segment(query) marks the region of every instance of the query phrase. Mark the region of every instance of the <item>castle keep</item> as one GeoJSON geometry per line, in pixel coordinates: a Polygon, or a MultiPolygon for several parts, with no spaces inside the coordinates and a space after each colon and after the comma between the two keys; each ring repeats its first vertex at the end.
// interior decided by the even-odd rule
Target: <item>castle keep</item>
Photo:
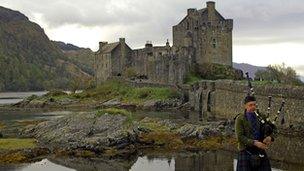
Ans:
{"type": "Polygon", "coordinates": [[[120,38],[118,42],[113,43],[103,42],[99,42],[99,49],[96,53],[95,58],[96,82],[99,84],[113,77],[127,77],[138,78],[142,81],[156,82],[166,84],[179,84],[183,83],[186,76],[192,66],[197,65],[201,65],[207,63],[212,63],[232,66],[232,38],[233,20],[224,18],[215,8],[215,2],[208,1],[207,7],[199,10],[191,8],[187,10],[187,14],[181,22],[173,27],[173,44],[171,47],[168,41],[164,46],[153,46],[152,42],[147,42],[144,48],[132,50],[126,43],[124,38],[120,38]]]}

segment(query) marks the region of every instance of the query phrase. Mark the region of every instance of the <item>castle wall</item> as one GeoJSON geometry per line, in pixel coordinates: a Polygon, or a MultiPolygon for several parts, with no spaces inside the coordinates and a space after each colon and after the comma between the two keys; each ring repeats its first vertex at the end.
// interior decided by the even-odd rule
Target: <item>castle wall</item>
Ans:
{"type": "Polygon", "coordinates": [[[183,58],[182,55],[172,54],[171,46],[165,46],[163,47],[147,47],[143,49],[138,49],[133,51],[133,58],[132,56],[133,61],[132,63],[137,72],[137,75],[143,75],[147,76],[149,81],[152,81],[167,84],[165,83],[172,84],[179,83],[183,83],[183,81],[187,71],[186,67],[187,65],[187,61],[184,61],[180,58],[183,58]]]}
{"type": "Polygon", "coordinates": [[[112,63],[112,71],[111,75],[114,76],[122,76],[125,74],[125,70],[129,67],[131,66],[132,61],[132,57],[133,51],[125,44],[119,44],[112,52],[112,59],[111,57],[112,63]]]}
{"type": "MultiPolygon", "coordinates": [[[[189,94],[190,104],[192,104],[192,107],[198,111],[198,106],[203,106],[203,114],[207,117],[212,117],[229,119],[233,119],[236,114],[240,114],[244,112],[243,100],[246,95],[247,91],[247,84],[242,82],[223,80],[217,81],[203,81],[194,85],[189,87],[189,94]],[[203,94],[202,104],[199,104],[199,94],[203,94]]],[[[257,102],[259,108],[261,113],[266,113],[268,102],[268,96],[272,96],[273,102],[271,112],[271,118],[274,119],[277,111],[282,101],[282,96],[286,101],[285,107],[284,109],[286,125],[293,124],[304,124],[304,88],[302,87],[287,86],[269,85],[254,85],[254,90],[256,94],[257,102]]]]}
{"type": "Polygon", "coordinates": [[[123,71],[123,69],[122,52],[120,46],[120,45],[113,51],[112,52],[111,63],[112,71],[111,75],[114,76],[118,76],[119,74],[121,75],[123,71]]]}
{"type": "Polygon", "coordinates": [[[111,57],[111,53],[107,53],[105,54],[95,54],[95,67],[96,73],[95,71],[96,84],[98,85],[105,81],[110,77],[111,77],[112,70],[111,57]]]}
{"type": "Polygon", "coordinates": [[[200,64],[209,63],[214,63],[232,66],[232,36],[233,20],[229,19],[224,19],[215,9],[214,3],[208,1],[207,8],[200,10],[192,9],[188,9],[187,16],[177,25],[173,27],[173,46],[179,47],[194,47],[195,51],[195,62],[200,64]]]}
{"type": "Polygon", "coordinates": [[[232,27],[233,23],[232,20],[224,20],[226,21],[221,21],[213,22],[213,26],[207,23],[203,30],[201,34],[202,40],[202,44],[199,51],[201,51],[202,56],[201,60],[200,58],[201,63],[215,63],[232,66],[232,27]]]}

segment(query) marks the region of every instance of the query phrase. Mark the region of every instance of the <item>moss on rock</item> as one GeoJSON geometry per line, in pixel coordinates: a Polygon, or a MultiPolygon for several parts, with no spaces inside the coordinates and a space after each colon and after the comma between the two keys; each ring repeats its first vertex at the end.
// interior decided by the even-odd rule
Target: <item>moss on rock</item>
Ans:
{"type": "Polygon", "coordinates": [[[0,150],[11,150],[26,149],[24,148],[29,149],[37,147],[36,140],[34,139],[21,139],[13,138],[9,138],[7,139],[0,139],[0,150]]]}

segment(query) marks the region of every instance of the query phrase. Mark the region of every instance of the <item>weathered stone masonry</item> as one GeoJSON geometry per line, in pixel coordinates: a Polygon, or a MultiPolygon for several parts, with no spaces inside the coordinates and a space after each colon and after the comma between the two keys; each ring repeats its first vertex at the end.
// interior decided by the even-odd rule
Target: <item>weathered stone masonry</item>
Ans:
{"type": "Polygon", "coordinates": [[[173,42],[174,46],[181,47],[188,47],[189,49],[193,48],[195,55],[193,60],[192,58],[192,62],[200,64],[209,63],[215,63],[232,66],[232,39],[233,19],[225,19],[215,8],[215,3],[209,1],[206,8],[198,10],[193,8],[187,10],[187,16],[177,25],[173,27],[173,42]]]}
{"type": "Polygon", "coordinates": [[[215,3],[211,1],[207,2],[207,7],[199,10],[195,9],[189,9],[185,18],[178,24],[173,27],[173,46],[170,46],[168,40],[165,46],[153,46],[152,42],[147,42],[144,48],[132,50],[125,42],[125,38],[121,38],[119,42],[112,43],[100,42],[99,50],[96,52],[95,59],[96,80],[97,85],[107,80],[117,76],[127,77],[127,71],[134,70],[134,71],[138,77],[145,78],[145,81],[169,84],[182,84],[186,76],[189,72],[193,65],[208,63],[214,63],[232,66],[232,37],[233,21],[230,19],[225,19],[215,8],[215,3]]]}
{"type": "MultiPolygon", "coordinates": [[[[224,80],[219,80],[217,81],[202,81],[198,83],[188,87],[189,97],[190,103],[195,110],[199,112],[199,106],[202,106],[203,117],[212,117],[221,118],[232,119],[236,114],[243,113],[243,100],[247,91],[246,86],[248,85],[244,82],[224,80]]],[[[284,107],[285,118],[287,125],[292,124],[299,124],[304,123],[304,87],[297,87],[277,85],[254,85],[254,90],[256,94],[258,106],[261,112],[266,113],[268,102],[268,96],[273,96],[273,102],[271,110],[271,115],[273,119],[275,117],[283,98],[286,100],[285,109],[284,107]]]]}

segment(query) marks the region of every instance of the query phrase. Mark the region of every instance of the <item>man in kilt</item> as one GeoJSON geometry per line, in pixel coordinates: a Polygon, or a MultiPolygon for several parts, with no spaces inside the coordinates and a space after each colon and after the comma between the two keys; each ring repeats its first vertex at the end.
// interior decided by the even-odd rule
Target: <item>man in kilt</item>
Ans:
{"type": "Polygon", "coordinates": [[[269,160],[265,151],[274,139],[268,135],[266,138],[262,138],[260,127],[260,123],[261,124],[257,118],[255,111],[256,109],[256,101],[255,97],[251,96],[247,96],[244,100],[245,110],[244,114],[239,115],[236,119],[235,126],[235,130],[238,143],[238,148],[239,150],[238,154],[237,171],[271,171],[271,168],[269,160]]]}

